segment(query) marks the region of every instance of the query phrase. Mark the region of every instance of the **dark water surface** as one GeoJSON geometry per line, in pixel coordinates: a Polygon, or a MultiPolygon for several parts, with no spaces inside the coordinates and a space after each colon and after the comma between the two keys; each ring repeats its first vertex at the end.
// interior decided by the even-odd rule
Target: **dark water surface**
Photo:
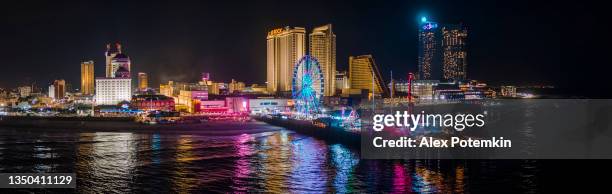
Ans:
{"type": "MultiPolygon", "coordinates": [[[[358,151],[339,144],[333,144],[284,129],[276,131],[250,134],[246,129],[241,135],[217,136],[162,132],[84,132],[48,130],[0,129],[0,172],[46,172],[73,172],[77,174],[77,190],[48,189],[43,191],[62,193],[76,191],[84,193],[166,192],[241,192],[308,193],[393,192],[397,193],[414,192],[525,192],[539,192],[538,175],[541,169],[539,161],[521,160],[360,160],[358,151]]],[[[258,127],[273,127],[266,124],[258,127]]],[[[21,190],[26,191],[42,191],[38,190],[21,190]]]]}

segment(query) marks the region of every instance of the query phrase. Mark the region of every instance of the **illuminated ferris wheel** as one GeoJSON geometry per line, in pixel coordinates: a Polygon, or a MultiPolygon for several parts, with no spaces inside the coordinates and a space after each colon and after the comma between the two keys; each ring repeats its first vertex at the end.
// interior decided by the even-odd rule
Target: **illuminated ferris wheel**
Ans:
{"type": "Polygon", "coordinates": [[[293,81],[293,90],[292,95],[295,102],[295,106],[298,116],[309,117],[316,113],[320,112],[320,101],[323,91],[323,87],[324,81],[322,72],[319,64],[316,58],[306,55],[300,59],[294,68],[293,81]]]}

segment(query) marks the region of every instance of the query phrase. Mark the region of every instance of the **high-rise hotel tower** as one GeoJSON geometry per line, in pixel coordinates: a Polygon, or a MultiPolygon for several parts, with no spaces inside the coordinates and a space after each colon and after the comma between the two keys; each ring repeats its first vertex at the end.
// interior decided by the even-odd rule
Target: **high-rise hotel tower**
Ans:
{"type": "Polygon", "coordinates": [[[424,20],[423,18],[419,28],[418,39],[418,79],[426,80],[433,79],[439,79],[442,60],[440,49],[441,38],[441,34],[438,27],[438,23],[424,20]]]}
{"type": "Polygon", "coordinates": [[[306,54],[305,29],[301,27],[287,27],[275,29],[269,32],[267,36],[267,89],[270,94],[290,93],[292,89],[293,66],[306,54]]]}
{"type": "Polygon", "coordinates": [[[94,61],[90,60],[91,61],[85,61],[81,62],[81,93],[84,95],[93,95],[94,93],[94,61]]]}
{"type": "Polygon", "coordinates": [[[364,89],[369,91],[370,95],[385,95],[388,93],[387,88],[384,83],[382,76],[372,56],[373,55],[362,55],[358,56],[349,56],[349,84],[351,89],[364,89]]]}
{"type": "Polygon", "coordinates": [[[95,79],[95,103],[99,105],[116,105],[121,102],[131,100],[131,87],[132,83],[130,70],[131,66],[129,57],[121,52],[121,45],[117,43],[115,48],[112,50],[110,44],[107,45],[107,49],[105,53],[106,59],[106,77],[100,77],[95,79]]]}
{"type": "Polygon", "coordinates": [[[309,38],[309,51],[310,55],[316,58],[320,64],[324,79],[324,87],[323,92],[324,96],[331,96],[335,95],[336,62],[336,36],[333,32],[331,23],[326,25],[314,28],[312,33],[310,33],[309,38]]]}
{"type": "Polygon", "coordinates": [[[466,50],[467,32],[466,28],[462,25],[444,25],[429,21],[423,18],[420,23],[418,37],[419,41],[418,56],[418,79],[427,80],[435,79],[456,80],[463,80],[467,79],[467,54],[466,50]]]}
{"type": "Polygon", "coordinates": [[[138,90],[141,91],[145,91],[148,87],[148,76],[147,74],[143,72],[139,72],[138,75],[138,90]]]}
{"type": "Polygon", "coordinates": [[[447,80],[467,80],[466,72],[467,74],[467,54],[466,50],[467,32],[463,25],[459,24],[460,25],[445,25],[441,30],[442,35],[443,39],[442,41],[443,59],[443,78],[447,80]]]}

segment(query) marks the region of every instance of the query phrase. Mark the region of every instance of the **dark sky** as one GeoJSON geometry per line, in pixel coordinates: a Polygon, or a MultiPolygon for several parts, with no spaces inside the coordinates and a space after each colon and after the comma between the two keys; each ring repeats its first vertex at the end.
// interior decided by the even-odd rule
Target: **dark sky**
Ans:
{"type": "MultiPolygon", "coordinates": [[[[233,78],[250,83],[265,83],[266,43],[265,39],[267,31],[282,26],[304,26],[310,32],[314,26],[332,23],[337,37],[337,63],[339,69],[347,69],[348,55],[372,54],[386,77],[391,69],[397,77],[416,70],[417,52],[417,22],[421,15],[442,23],[454,23],[463,22],[469,29],[468,77],[498,84],[541,83],[572,87],[577,86],[567,80],[568,75],[577,78],[572,67],[585,52],[574,46],[587,46],[597,32],[577,30],[577,25],[596,23],[597,13],[591,12],[592,5],[557,5],[552,3],[525,1],[323,1],[297,1],[290,3],[283,1],[208,1],[195,2],[175,1],[99,1],[85,2],[35,1],[23,0],[16,3],[3,5],[0,9],[0,59],[0,85],[5,87],[36,82],[38,86],[46,85],[54,79],[62,78],[78,87],[80,76],[80,61],[90,59],[95,60],[96,76],[103,76],[105,43],[122,42],[125,52],[132,58],[132,72],[143,71],[149,73],[154,86],[169,79],[180,81],[195,81],[201,71],[211,72],[212,80],[227,81],[233,78]],[[581,32],[584,39],[568,41],[569,36],[574,37],[581,32]],[[575,57],[566,60],[568,52],[575,57]]],[[[581,76],[590,78],[584,74],[597,73],[586,71],[581,76]]],[[[582,67],[597,67],[594,63],[582,67]]]]}

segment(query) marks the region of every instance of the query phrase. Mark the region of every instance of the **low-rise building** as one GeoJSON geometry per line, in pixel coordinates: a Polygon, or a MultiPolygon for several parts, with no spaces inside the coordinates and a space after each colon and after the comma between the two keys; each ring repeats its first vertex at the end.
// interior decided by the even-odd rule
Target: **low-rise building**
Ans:
{"type": "Polygon", "coordinates": [[[192,113],[199,112],[200,110],[200,105],[201,101],[205,101],[208,100],[208,92],[205,90],[181,90],[178,97],[178,101],[177,104],[183,105],[187,108],[186,112],[192,113]]]}
{"type": "Polygon", "coordinates": [[[249,112],[253,114],[266,113],[277,113],[290,111],[290,109],[294,104],[293,100],[289,99],[273,99],[269,98],[271,99],[249,99],[247,103],[248,109],[249,112]]]}
{"type": "Polygon", "coordinates": [[[500,89],[501,90],[500,93],[502,97],[509,97],[513,98],[517,96],[516,87],[514,86],[501,86],[500,89]]]}
{"type": "Polygon", "coordinates": [[[135,95],[134,97],[133,95],[131,102],[131,106],[139,110],[150,111],[157,111],[155,110],[164,111],[174,111],[175,109],[175,103],[173,98],[167,96],[161,95],[135,95]]]}

